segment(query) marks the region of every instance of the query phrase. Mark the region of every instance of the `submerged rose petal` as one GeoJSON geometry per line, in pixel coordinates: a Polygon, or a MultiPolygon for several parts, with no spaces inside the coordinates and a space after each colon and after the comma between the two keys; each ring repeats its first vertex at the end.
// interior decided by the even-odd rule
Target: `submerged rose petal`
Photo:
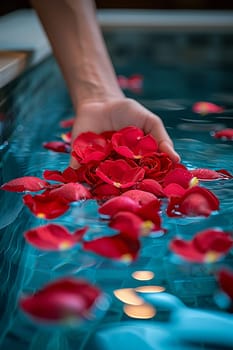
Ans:
{"type": "Polygon", "coordinates": [[[137,183],[137,182],[142,180],[144,176],[144,170],[138,167],[131,167],[124,159],[119,159],[114,161],[108,160],[101,163],[96,170],[97,176],[105,182],[110,184],[118,188],[127,188],[131,187],[137,183]]]}
{"type": "Polygon", "coordinates": [[[83,250],[90,251],[103,257],[124,262],[130,262],[136,259],[138,255],[140,248],[140,243],[138,239],[134,239],[130,238],[125,235],[121,234],[117,234],[117,235],[98,238],[90,241],[83,241],[83,250]]]}
{"type": "Polygon", "coordinates": [[[55,250],[64,250],[72,248],[75,245],[80,242],[83,236],[87,230],[87,228],[80,229],[76,231],[72,234],[64,227],[60,225],[56,224],[49,224],[42,226],[31,229],[25,232],[24,236],[27,242],[39,249],[48,251],[55,250]]]}
{"type": "Polygon", "coordinates": [[[53,197],[57,197],[65,200],[68,202],[72,202],[86,199],[90,199],[92,197],[91,194],[88,189],[83,186],[82,184],[77,183],[73,183],[69,182],[71,183],[64,184],[56,188],[51,190],[50,193],[53,197]]]}
{"type": "Polygon", "coordinates": [[[212,136],[218,139],[233,141],[233,128],[225,128],[227,129],[223,129],[219,131],[213,132],[212,136]]]}
{"type": "Polygon", "coordinates": [[[115,133],[112,137],[112,143],[114,150],[122,156],[134,159],[139,159],[148,155],[152,154],[157,151],[158,147],[156,140],[150,135],[144,136],[143,130],[132,126],[124,128],[115,133]]]}
{"type": "Polygon", "coordinates": [[[129,77],[123,76],[124,75],[119,75],[117,78],[119,86],[124,90],[125,89],[129,90],[136,93],[140,93],[142,91],[143,81],[143,76],[140,74],[134,74],[129,77]]]}
{"type": "Polygon", "coordinates": [[[55,152],[64,153],[70,153],[71,149],[70,145],[62,141],[53,141],[49,142],[45,142],[43,143],[43,147],[49,150],[51,150],[55,152]]]}
{"type": "Polygon", "coordinates": [[[71,119],[67,119],[60,121],[60,126],[63,128],[68,128],[73,126],[74,122],[75,119],[73,118],[69,118],[71,119]]]}
{"type": "Polygon", "coordinates": [[[228,253],[233,246],[233,240],[231,235],[229,232],[225,232],[219,229],[208,229],[198,233],[189,241],[185,241],[179,238],[174,238],[170,243],[170,249],[176,254],[180,256],[187,261],[201,263],[206,262],[210,263],[214,262],[218,260],[228,253]]]}
{"type": "Polygon", "coordinates": [[[17,178],[9,181],[1,186],[0,189],[12,192],[22,192],[29,191],[31,192],[36,191],[40,191],[48,187],[49,183],[37,177],[29,176],[25,176],[23,177],[17,178]]]}
{"type": "Polygon", "coordinates": [[[185,191],[184,195],[180,197],[171,197],[167,209],[167,216],[179,216],[183,215],[192,216],[208,216],[214,211],[219,210],[219,200],[211,191],[201,187],[197,186],[185,191]]]}
{"type": "Polygon", "coordinates": [[[109,154],[111,149],[109,141],[103,136],[92,132],[86,132],[81,134],[74,140],[73,144],[72,153],[73,157],[75,157],[80,164],[86,164],[91,161],[95,161],[98,162],[106,158],[109,154]]]}
{"type": "Polygon", "coordinates": [[[220,270],[218,274],[218,279],[220,286],[221,290],[230,298],[231,302],[233,302],[233,270],[231,270],[228,268],[224,268],[220,270]]]}
{"type": "Polygon", "coordinates": [[[204,101],[200,101],[193,104],[192,108],[193,112],[204,115],[211,113],[220,113],[224,112],[224,108],[220,106],[213,103],[204,101]]]}
{"type": "Polygon", "coordinates": [[[33,195],[28,194],[23,197],[24,204],[28,207],[33,214],[39,218],[48,219],[53,219],[58,217],[64,214],[69,208],[69,203],[65,200],[64,199],[51,196],[49,193],[44,193],[44,194],[32,196],[33,195]]]}
{"type": "Polygon", "coordinates": [[[190,170],[191,173],[200,180],[204,181],[217,180],[222,179],[226,179],[233,178],[233,177],[230,173],[223,169],[219,170],[213,170],[205,168],[200,168],[196,169],[190,170]]]}
{"type": "Polygon", "coordinates": [[[84,280],[72,278],[73,277],[67,277],[51,282],[38,291],[31,295],[24,295],[20,297],[19,302],[20,307],[28,316],[37,321],[47,323],[67,323],[76,322],[82,319],[86,319],[91,313],[93,308],[101,296],[101,292],[97,287],[90,284],[84,280]]]}

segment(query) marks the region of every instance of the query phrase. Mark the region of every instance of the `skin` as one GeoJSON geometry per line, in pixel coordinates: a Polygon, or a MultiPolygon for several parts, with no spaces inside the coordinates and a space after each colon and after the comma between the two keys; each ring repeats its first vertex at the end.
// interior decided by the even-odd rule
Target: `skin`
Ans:
{"type": "MultiPolygon", "coordinates": [[[[88,131],[99,133],[108,130],[118,130],[129,125],[133,125],[143,129],[146,134],[151,133],[156,139],[158,143],[160,151],[166,152],[174,162],[179,162],[180,158],[174,149],[173,143],[166,130],[160,117],[154,114],[140,104],[135,100],[125,97],[118,84],[117,78],[110,58],[105,45],[102,34],[96,19],[96,10],[93,0],[32,0],[31,2],[37,13],[49,38],[55,56],[63,74],[68,87],[73,104],[76,117],[72,132],[72,139],[74,140],[76,136],[83,132],[88,131]]],[[[71,157],[70,164],[74,168],[78,167],[77,161],[71,157]]]]}

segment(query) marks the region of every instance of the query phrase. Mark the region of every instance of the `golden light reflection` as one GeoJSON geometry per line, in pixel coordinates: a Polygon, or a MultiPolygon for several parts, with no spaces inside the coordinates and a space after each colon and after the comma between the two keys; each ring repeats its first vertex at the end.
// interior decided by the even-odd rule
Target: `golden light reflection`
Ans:
{"type": "Polygon", "coordinates": [[[132,318],[144,319],[148,319],[154,317],[156,314],[156,310],[152,305],[145,303],[141,304],[143,305],[124,305],[124,308],[123,308],[126,315],[132,318]]]}
{"type": "Polygon", "coordinates": [[[151,271],[136,271],[132,273],[132,277],[137,280],[145,281],[150,280],[154,278],[154,273],[151,271]]]}
{"type": "Polygon", "coordinates": [[[138,296],[135,292],[134,289],[130,288],[125,288],[123,289],[118,289],[113,292],[116,298],[117,298],[121,301],[128,304],[133,305],[140,305],[144,303],[143,299],[138,296]]]}
{"type": "Polygon", "coordinates": [[[156,293],[165,291],[165,288],[162,286],[151,285],[147,285],[145,286],[140,286],[135,288],[136,293],[137,292],[148,293],[156,293]]]}

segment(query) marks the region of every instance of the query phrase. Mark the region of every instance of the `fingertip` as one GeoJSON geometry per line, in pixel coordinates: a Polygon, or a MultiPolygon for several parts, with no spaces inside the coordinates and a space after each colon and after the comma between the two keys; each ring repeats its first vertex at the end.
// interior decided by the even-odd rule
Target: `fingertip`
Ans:
{"type": "Polygon", "coordinates": [[[167,153],[171,160],[175,163],[179,163],[181,161],[181,157],[180,156],[174,149],[171,143],[167,141],[163,140],[165,141],[160,142],[159,146],[160,150],[161,151],[167,153]]]}

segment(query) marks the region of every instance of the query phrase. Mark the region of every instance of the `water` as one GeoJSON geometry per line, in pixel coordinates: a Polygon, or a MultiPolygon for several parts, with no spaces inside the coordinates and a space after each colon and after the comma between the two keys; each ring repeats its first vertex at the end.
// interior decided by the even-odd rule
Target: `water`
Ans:
{"type": "MultiPolygon", "coordinates": [[[[68,275],[83,277],[102,288],[111,298],[111,304],[106,314],[99,324],[107,324],[120,321],[125,322],[131,319],[123,311],[123,304],[112,295],[113,290],[121,288],[130,288],[150,284],[162,286],[169,292],[177,296],[190,308],[208,310],[219,310],[214,298],[218,288],[213,271],[222,266],[233,266],[233,256],[230,252],[224,260],[209,267],[198,265],[180,264],[172,258],[168,245],[171,238],[177,234],[189,238],[195,233],[208,227],[220,227],[224,230],[233,231],[233,180],[207,182],[202,185],[214,192],[220,198],[220,211],[207,218],[190,218],[176,219],[163,217],[164,225],[168,230],[168,234],[158,238],[144,238],[139,258],[133,263],[127,266],[81,252],[72,250],[67,253],[48,253],[40,252],[26,244],[23,237],[25,231],[45,222],[34,217],[22,204],[22,195],[1,191],[0,244],[1,265],[0,270],[1,295],[0,302],[0,349],[24,350],[55,349],[63,350],[82,349],[89,334],[93,332],[98,323],[94,322],[76,329],[42,327],[26,318],[18,308],[17,299],[22,292],[33,292],[55,278],[68,275]],[[149,270],[154,272],[154,278],[146,282],[134,280],[131,275],[136,270],[149,270]]],[[[188,60],[181,65],[176,62],[160,61],[152,57],[145,61],[145,57],[137,56],[132,66],[122,55],[115,56],[117,74],[126,74],[139,73],[144,75],[144,89],[139,95],[127,90],[128,96],[136,98],[147,107],[161,116],[185,165],[189,168],[205,167],[216,170],[223,169],[233,173],[233,142],[217,140],[211,136],[211,131],[233,126],[233,67],[229,65],[223,67],[222,61],[218,60],[207,66],[203,62],[188,64],[188,60]],[[202,116],[192,112],[192,104],[199,100],[210,101],[225,107],[225,113],[202,116]]],[[[50,58],[35,69],[29,72],[16,82],[5,92],[8,102],[5,112],[14,118],[15,127],[8,139],[8,144],[1,152],[1,178],[2,184],[16,177],[29,175],[41,177],[45,169],[65,169],[68,163],[68,155],[56,153],[43,149],[42,142],[58,139],[62,131],[59,125],[59,120],[72,117],[73,112],[66,88],[54,61],[50,58]]],[[[91,233],[96,234],[107,229],[97,221],[97,205],[94,201],[90,202],[72,206],[68,213],[53,221],[64,225],[72,229],[87,223],[91,226],[91,233]]],[[[166,315],[162,312],[152,317],[151,322],[166,321],[166,315]]]]}

